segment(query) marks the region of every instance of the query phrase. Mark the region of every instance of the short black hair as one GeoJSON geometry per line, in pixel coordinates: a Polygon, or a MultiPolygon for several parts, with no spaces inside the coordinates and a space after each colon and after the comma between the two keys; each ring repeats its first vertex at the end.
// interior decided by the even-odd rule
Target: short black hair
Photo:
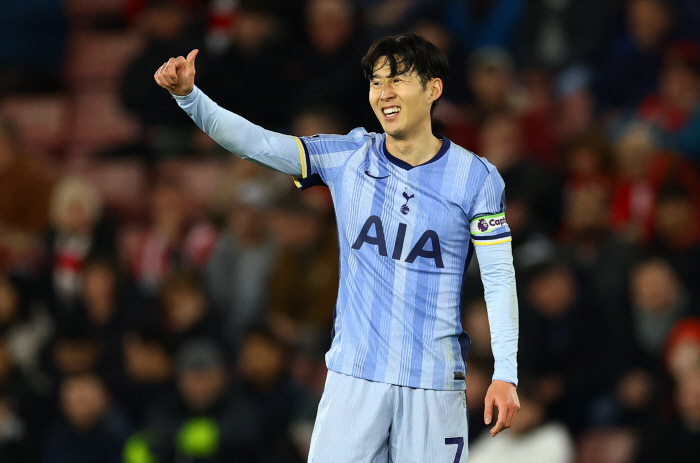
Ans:
{"type": "MultiPolygon", "coordinates": [[[[386,59],[390,67],[390,77],[415,71],[424,87],[430,79],[437,78],[441,79],[444,85],[449,75],[449,65],[446,57],[436,46],[424,38],[414,33],[409,33],[384,37],[378,40],[371,46],[362,60],[363,71],[367,79],[371,81],[375,66],[380,59],[386,59]]],[[[431,106],[431,115],[437,104],[439,98],[431,106]]]]}

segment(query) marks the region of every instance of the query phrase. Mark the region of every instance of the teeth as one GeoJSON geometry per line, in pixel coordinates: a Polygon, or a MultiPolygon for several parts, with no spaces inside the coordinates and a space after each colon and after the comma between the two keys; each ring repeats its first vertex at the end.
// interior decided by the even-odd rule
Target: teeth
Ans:
{"type": "Polygon", "coordinates": [[[394,114],[400,112],[400,108],[398,107],[392,107],[390,108],[385,108],[383,111],[385,115],[389,115],[394,114]]]}

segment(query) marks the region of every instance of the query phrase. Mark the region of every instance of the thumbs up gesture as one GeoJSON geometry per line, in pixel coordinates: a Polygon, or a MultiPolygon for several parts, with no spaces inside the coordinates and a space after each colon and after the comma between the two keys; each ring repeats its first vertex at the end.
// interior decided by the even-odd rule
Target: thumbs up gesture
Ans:
{"type": "Polygon", "coordinates": [[[182,96],[188,95],[192,91],[194,86],[195,66],[195,59],[198,53],[198,49],[194,49],[186,57],[180,56],[176,58],[171,58],[158,69],[154,75],[154,79],[158,85],[166,89],[171,93],[175,95],[182,96]]]}

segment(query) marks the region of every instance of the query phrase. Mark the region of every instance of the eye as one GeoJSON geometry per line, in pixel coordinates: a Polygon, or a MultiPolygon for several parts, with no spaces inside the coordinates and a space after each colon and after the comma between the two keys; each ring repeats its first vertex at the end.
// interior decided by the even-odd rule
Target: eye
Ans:
{"type": "Polygon", "coordinates": [[[376,81],[371,81],[370,83],[370,87],[373,88],[379,88],[381,86],[380,82],[376,81]]]}
{"type": "Polygon", "coordinates": [[[397,77],[398,78],[394,78],[393,80],[393,83],[398,83],[402,82],[402,79],[397,77]]]}

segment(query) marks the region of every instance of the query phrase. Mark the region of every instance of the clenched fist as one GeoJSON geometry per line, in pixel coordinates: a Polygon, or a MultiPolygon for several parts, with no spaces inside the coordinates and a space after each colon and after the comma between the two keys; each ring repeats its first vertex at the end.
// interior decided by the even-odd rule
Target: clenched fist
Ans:
{"type": "Polygon", "coordinates": [[[158,85],[166,89],[172,94],[180,96],[185,96],[192,92],[194,86],[195,66],[195,59],[198,53],[198,49],[193,49],[186,57],[180,56],[176,58],[171,58],[158,69],[154,75],[154,79],[158,85]]]}

